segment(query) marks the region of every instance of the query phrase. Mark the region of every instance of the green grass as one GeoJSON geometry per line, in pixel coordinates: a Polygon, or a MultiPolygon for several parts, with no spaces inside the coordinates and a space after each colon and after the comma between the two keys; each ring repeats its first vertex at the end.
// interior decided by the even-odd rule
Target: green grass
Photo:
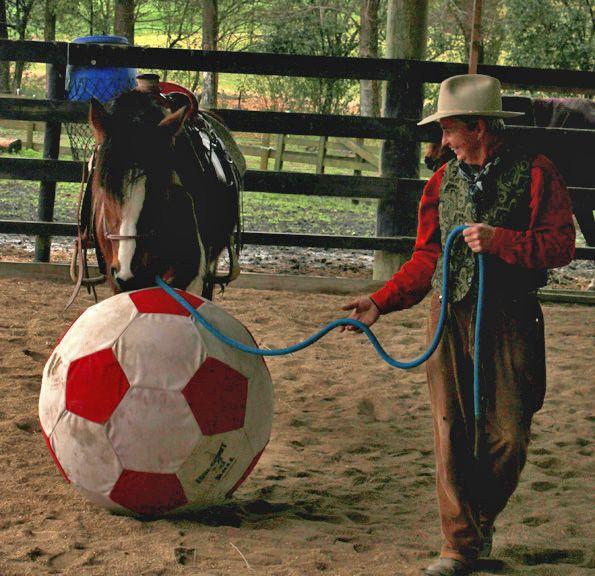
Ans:
{"type": "Polygon", "coordinates": [[[354,204],[351,199],[320,197],[309,197],[301,195],[286,195],[248,192],[243,195],[244,228],[250,230],[259,230],[275,232],[294,232],[337,235],[374,235],[376,207],[377,202],[373,200],[361,200],[354,204]]]}

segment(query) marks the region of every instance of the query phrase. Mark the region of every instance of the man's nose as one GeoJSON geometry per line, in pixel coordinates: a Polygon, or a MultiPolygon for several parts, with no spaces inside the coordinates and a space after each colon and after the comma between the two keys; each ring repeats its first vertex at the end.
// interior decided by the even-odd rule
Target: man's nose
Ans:
{"type": "Polygon", "coordinates": [[[441,140],[441,145],[444,147],[449,145],[448,138],[445,134],[443,132],[441,140]]]}

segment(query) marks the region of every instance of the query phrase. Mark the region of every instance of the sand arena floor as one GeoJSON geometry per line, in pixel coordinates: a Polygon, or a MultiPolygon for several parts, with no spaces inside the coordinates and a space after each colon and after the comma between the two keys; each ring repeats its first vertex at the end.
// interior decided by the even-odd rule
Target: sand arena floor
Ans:
{"type": "MultiPolygon", "coordinates": [[[[437,553],[440,539],[434,492],[431,422],[423,367],[402,373],[381,363],[363,336],[332,334],[319,343],[296,355],[268,360],[276,390],[276,410],[271,441],[256,469],[228,505],[183,518],[146,521],[118,516],[89,504],[62,480],[45,447],[37,420],[37,403],[43,366],[57,338],[91,300],[85,295],[66,313],[62,311],[71,289],[66,284],[0,278],[0,575],[205,575],[414,575],[437,553]]],[[[593,422],[595,307],[545,305],[549,377],[549,387],[544,409],[535,417],[529,459],[518,489],[497,525],[494,559],[476,574],[510,574],[544,576],[575,576],[595,573],[593,546],[594,505],[593,422]]],[[[343,314],[338,310],[346,297],[230,289],[216,301],[250,328],[260,345],[272,347],[300,341],[325,323],[343,314]]],[[[412,310],[388,316],[377,325],[377,334],[388,350],[398,358],[411,359],[423,349],[427,301],[412,310]]]]}

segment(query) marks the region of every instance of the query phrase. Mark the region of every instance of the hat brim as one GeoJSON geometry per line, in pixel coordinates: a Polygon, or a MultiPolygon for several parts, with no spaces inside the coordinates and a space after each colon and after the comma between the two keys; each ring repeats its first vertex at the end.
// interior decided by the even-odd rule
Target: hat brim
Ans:
{"type": "Polygon", "coordinates": [[[421,120],[417,125],[424,125],[444,118],[456,116],[477,116],[495,118],[510,118],[524,115],[524,112],[500,111],[480,111],[458,110],[449,110],[435,113],[421,120]]]}

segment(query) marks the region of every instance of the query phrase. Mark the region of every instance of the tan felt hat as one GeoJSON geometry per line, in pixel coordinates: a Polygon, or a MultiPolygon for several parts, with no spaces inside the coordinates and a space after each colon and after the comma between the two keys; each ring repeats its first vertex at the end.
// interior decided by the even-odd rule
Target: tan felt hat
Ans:
{"type": "Polygon", "coordinates": [[[437,112],[421,120],[417,125],[424,125],[448,117],[465,115],[472,116],[479,116],[499,118],[506,118],[520,116],[524,113],[506,111],[502,111],[501,85],[498,79],[486,75],[476,74],[469,74],[450,77],[441,83],[438,101],[437,112]]]}

